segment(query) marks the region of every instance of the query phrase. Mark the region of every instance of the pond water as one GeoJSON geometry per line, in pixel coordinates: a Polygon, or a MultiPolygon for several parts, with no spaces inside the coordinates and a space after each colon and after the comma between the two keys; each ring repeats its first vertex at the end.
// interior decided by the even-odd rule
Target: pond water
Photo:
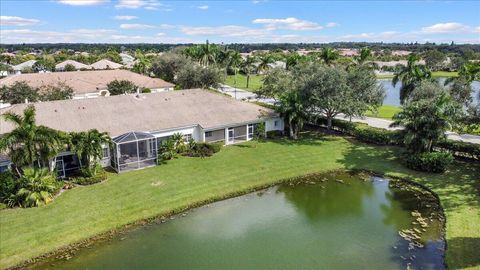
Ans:
{"type": "Polygon", "coordinates": [[[415,269],[443,269],[444,242],[442,238],[443,219],[436,200],[430,193],[400,182],[362,174],[338,173],[309,177],[293,184],[285,184],[247,195],[223,201],[189,211],[181,215],[149,225],[140,227],[106,242],[98,243],[88,249],[82,249],[73,255],[62,255],[70,259],[54,259],[30,267],[37,269],[406,269],[407,265],[415,269]],[[404,238],[419,238],[412,241],[404,238]]]}
{"type": "MultiPolygon", "coordinates": [[[[381,86],[382,84],[386,92],[386,97],[383,103],[385,105],[389,105],[400,106],[400,99],[399,94],[401,85],[401,81],[394,87],[393,87],[391,79],[379,79],[378,81],[381,86]]],[[[480,91],[480,81],[476,81],[472,82],[472,87],[473,91],[472,96],[473,99],[475,104],[476,104],[480,103],[479,97],[480,91]]],[[[446,78],[439,78],[440,83],[442,86],[446,78]]]]}

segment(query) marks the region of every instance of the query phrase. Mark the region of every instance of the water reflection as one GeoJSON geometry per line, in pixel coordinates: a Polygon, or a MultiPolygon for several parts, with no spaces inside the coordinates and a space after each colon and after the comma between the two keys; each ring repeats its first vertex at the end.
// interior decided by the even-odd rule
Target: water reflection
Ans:
{"type": "MultiPolygon", "coordinates": [[[[379,82],[379,84],[383,86],[386,92],[386,97],[383,103],[385,105],[389,105],[400,106],[400,101],[399,94],[401,85],[400,81],[394,88],[391,82],[391,79],[381,79],[377,81],[379,82]]],[[[480,102],[479,98],[480,88],[480,81],[475,81],[473,82],[472,83],[472,88],[473,90],[472,97],[475,103],[477,104],[480,102]]],[[[446,78],[438,78],[439,82],[442,86],[446,78]]]]}

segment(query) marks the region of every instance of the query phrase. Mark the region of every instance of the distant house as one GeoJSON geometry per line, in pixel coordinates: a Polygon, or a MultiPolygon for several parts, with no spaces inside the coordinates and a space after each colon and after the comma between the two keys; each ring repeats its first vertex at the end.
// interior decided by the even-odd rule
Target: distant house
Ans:
{"type": "Polygon", "coordinates": [[[126,66],[124,67],[131,68],[132,68],[135,63],[135,58],[132,56],[128,54],[124,53],[120,53],[119,56],[120,56],[122,60],[122,64],[126,66]]]}
{"type": "Polygon", "coordinates": [[[269,67],[272,68],[277,68],[286,69],[286,62],[282,61],[276,61],[267,65],[271,66],[269,67]]]}
{"type": "MultiPolygon", "coordinates": [[[[401,60],[397,61],[387,61],[389,62],[381,61],[373,61],[380,69],[383,67],[394,67],[398,65],[407,66],[408,63],[407,60],[401,60]]],[[[425,65],[427,63],[423,60],[419,60],[418,62],[417,60],[417,64],[421,65],[425,65]]]]}
{"type": "Polygon", "coordinates": [[[33,65],[38,61],[34,60],[30,60],[26,61],[17,65],[12,66],[12,67],[14,74],[21,74],[24,70],[29,68],[29,69],[33,68],[33,65]]]}
{"type": "Polygon", "coordinates": [[[96,70],[117,69],[123,67],[123,65],[122,65],[106,59],[102,59],[90,65],[90,67],[96,70]]]}
{"type": "MultiPolygon", "coordinates": [[[[100,163],[105,167],[110,166],[118,172],[122,172],[156,165],[158,152],[162,141],[166,140],[175,133],[180,133],[187,141],[192,139],[198,142],[220,142],[227,145],[251,140],[260,124],[265,124],[265,131],[284,130],[284,123],[277,113],[269,109],[250,103],[237,100],[210,91],[197,89],[137,95],[123,95],[94,99],[69,100],[34,103],[37,123],[58,130],[68,132],[76,132],[96,129],[102,132],[108,132],[112,139],[113,143],[112,147],[105,146],[103,159],[100,163]]],[[[65,176],[70,172],[79,168],[80,164],[77,157],[69,152],[64,152],[55,159],[60,176],[65,176]]],[[[0,109],[0,115],[9,112],[21,114],[28,104],[19,104],[5,109],[0,109]]],[[[14,128],[11,124],[0,120],[0,136],[9,132],[14,128]]],[[[2,164],[9,163],[4,160],[2,164]]]]}
{"type": "Polygon", "coordinates": [[[67,65],[72,65],[77,70],[87,70],[92,69],[92,67],[76,61],[72,60],[66,60],[56,65],[55,68],[56,71],[64,71],[67,65]]]}
{"type": "Polygon", "coordinates": [[[395,56],[407,56],[411,54],[412,53],[411,51],[401,50],[394,50],[393,52],[392,50],[392,55],[395,56]]]}
{"type": "Polygon", "coordinates": [[[173,90],[175,85],[167,82],[163,80],[142,75],[126,70],[100,70],[98,71],[82,71],[64,72],[42,73],[21,74],[0,79],[0,88],[4,85],[9,86],[14,84],[15,82],[24,81],[33,88],[37,88],[48,85],[55,85],[63,83],[71,87],[74,91],[75,95],[74,99],[87,98],[92,98],[102,96],[108,96],[107,84],[115,80],[127,80],[132,82],[141,89],[148,88],[153,92],[157,92],[173,90]]]}
{"type": "Polygon", "coordinates": [[[339,52],[340,56],[348,57],[359,56],[359,52],[358,49],[342,48],[341,48],[337,50],[339,52]]]}

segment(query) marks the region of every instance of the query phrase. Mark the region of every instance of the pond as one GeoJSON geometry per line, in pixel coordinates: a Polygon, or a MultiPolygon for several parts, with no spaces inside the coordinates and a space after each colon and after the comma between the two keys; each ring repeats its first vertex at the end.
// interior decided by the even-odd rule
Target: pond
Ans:
{"type": "Polygon", "coordinates": [[[152,224],[140,227],[105,242],[98,243],[87,249],[80,249],[75,255],[61,255],[62,259],[53,259],[30,267],[37,269],[406,269],[407,265],[415,269],[443,269],[444,242],[443,237],[443,217],[436,199],[433,195],[421,189],[396,180],[389,180],[360,173],[335,172],[330,174],[307,177],[298,182],[276,186],[268,189],[201,207],[168,219],[160,220],[152,224]]]}
{"type": "MultiPolygon", "coordinates": [[[[400,99],[399,94],[401,85],[401,81],[394,87],[393,87],[391,79],[379,79],[378,81],[381,86],[382,84],[386,92],[386,97],[383,103],[385,105],[389,105],[400,106],[400,99]]],[[[472,96],[474,103],[476,104],[480,103],[479,97],[480,91],[480,81],[475,81],[473,82],[472,83],[472,87],[473,91],[472,96]]],[[[446,78],[439,78],[440,83],[442,86],[446,78]]]]}

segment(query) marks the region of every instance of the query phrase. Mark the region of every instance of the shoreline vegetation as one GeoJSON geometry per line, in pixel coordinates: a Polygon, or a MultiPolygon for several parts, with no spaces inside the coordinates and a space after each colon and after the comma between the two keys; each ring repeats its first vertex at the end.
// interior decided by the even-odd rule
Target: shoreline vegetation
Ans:
{"type": "Polygon", "coordinates": [[[254,141],[227,147],[212,157],[202,159],[183,157],[170,161],[164,165],[117,175],[111,174],[106,182],[66,191],[52,203],[42,207],[25,209],[21,208],[0,210],[0,224],[2,231],[0,242],[0,264],[2,268],[14,267],[25,261],[60,249],[67,250],[72,243],[88,243],[87,239],[101,235],[108,235],[128,227],[127,224],[142,224],[168,214],[178,213],[201,204],[247,193],[283,182],[289,179],[315,173],[323,173],[336,170],[365,170],[391,177],[405,179],[421,185],[433,191],[439,198],[447,218],[446,229],[447,250],[445,263],[453,269],[480,266],[476,252],[480,247],[480,199],[478,193],[480,186],[480,164],[456,160],[445,174],[430,174],[409,170],[400,161],[401,149],[396,147],[367,145],[348,138],[321,135],[307,132],[298,141],[292,141],[284,138],[262,142],[254,141]]]}
{"type": "MultiPolygon", "coordinates": [[[[235,77],[236,75],[236,86],[237,88],[252,92],[260,88],[263,84],[262,79],[262,75],[255,75],[257,74],[250,75],[250,80],[248,89],[246,86],[246,75],[240,74],[235,75],[229,75],[226,78],[224,83],[229,86],[234,87],[235,83],[235,77]]],[[[432,77],[436,78],[443,77],[447,78],[454,77],[458,77],[458,72],[454,71],[450,72],[451,71],[432,71],[432,77]]],[[[394,75],[392,74],[376,74],[377,79],[393,79],[394,75]]]]}

